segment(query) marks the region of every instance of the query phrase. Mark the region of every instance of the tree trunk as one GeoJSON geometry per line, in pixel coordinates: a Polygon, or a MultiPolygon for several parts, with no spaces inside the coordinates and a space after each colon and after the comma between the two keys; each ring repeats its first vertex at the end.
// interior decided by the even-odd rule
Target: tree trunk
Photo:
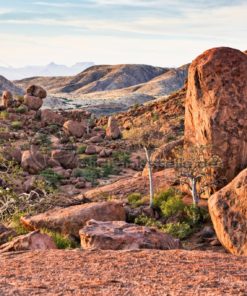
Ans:
{"type": "Polygon", "coordinates": [[[147,148],[145,146],[144,148],[146,155],[148,171],[149,178],[150,192],[150,208],[153,208],[153,204],[154,192],[153,184],[152,169],[150,158],[150,156],[147,148]]]}
{"type": "Polygon", "coordinates": [[[197,182],[196,178],[192,178],[191,181],[191,188],[193,201],[194,205],[196,205],[197,207],[199,200],[196,184],[197,186],[197,182]]]}

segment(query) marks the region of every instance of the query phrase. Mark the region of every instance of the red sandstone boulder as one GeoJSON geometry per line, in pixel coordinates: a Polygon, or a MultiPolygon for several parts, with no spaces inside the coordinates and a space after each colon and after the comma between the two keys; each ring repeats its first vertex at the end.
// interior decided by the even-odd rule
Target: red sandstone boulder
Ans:
{"type": "Polygon", "coordinates": [[[26,94],[30,96],[38,97],[38,98],[42,99],[46,98],[47,94],[46,90],[40,86],[34,85],[29,86],[26,90],[26,94]]]}
{"type": "Polygon", "coordinates": [[[87,221],[91,219],[95,219],[103,221],[125,220],[125,209],[121,203],[113,202],[103,202],[101,203],[89,203],[76,206],[72,206],[67,208],[60,209],[56,209],[31,217],[22,217],[21,222],[29,229],[39,229],[43,228],[52,230],[57,231],[61,233],[79,237],[79,230],[84,227],[87,221]]]}
{"type": "Polygon", "coordinates": [[[106,131],[106,136],[111,139],[117,139],[121,137],[121,132],[118,126],[117,120],[113,117],[109,117],[109,118],[106,131]]]}
{"type": "Polygon", "coordinates": [[[2,245],[1,247],[0,245],[0,253],[16,251],[38,250],[58,249],[57,248],[52,238],[46,234],[42,234],[38,231],[34,231],[25,235],[19,236],[10,242],[2,245]]]}
{"type": "Polygon", "coordinates": [[[36,174],[45,169],[47,165],[47,157],[40,152],[37,148],[38,147],[31,147],[31,149],[23,152],[22,154],[21,165],[21,166],[23,169],[31,174],[36,174]]]}
{"type": "Polygon", "coordinates": [[[86,132],[86,128],[84,123],[77,121],[69,120],[64,123],[63,128],[66,134],[79,138],[81,138],[86,132]]]}
{"type": "Polygon", "coordinates": [[[11,92],[9,91],[4,91],[2,94],[2,105],[6,108],[11,107],[13,101],[13,97],[11,92]]]}
{"type": "Polygon", "coordinates": [[[221,180],[226,183],[232,180],[242,168],[246,167],[247,163],[247,85],[246,81],[247,73],[247,56],[241,51],[229,48],[222,47],[208,50],[194,60],[190,66],[188,78],[188,88],[185,107],[185,142],[191,145],[211,145],[213,154],[217,154],[223,160],[223,169],[216,171],[215,179],[221,180]]]}
{"type": "Polygon", "coordinates": [[[229,251],[233,254],[238,255],[247,255],[247,235],[246,237],[247,229],[247,169],[245,169],[230,183],[210,197],[208,203],[209,210],[214,227],[218,238],[222,244],[229,251]]]}
{"type": "Polygon", "coordinates": [[[71,150],[61,149],[56,149],[58,150],[53,150],[51,154],[52,159],[59,163],[64,169],[71,169],[75,168],[78,164],[78,159],[75,151],[71,150]]]}
{"type": "Polygon", "coordinates": [[[90,220],[84,228],[80,230],[81,245],[83,249],[119,250],[140,249],[163,249],[161,250],[180,249],[180,243],[179,239],[174,239],[171,235],[164,233],[152,228],[141,226],[135,224],[131,224],[121,221],[110,221],[104,222],[100,221],[90,220]]]}
{"type": "Polygon", "coordinates": [[[32,110],[36,111],[38,110],[42,107],[43,103],[43,100],[41,98],[33,96],[26,94],[24,97],[24,104],[29,108],[27,109],[32,110]]]}

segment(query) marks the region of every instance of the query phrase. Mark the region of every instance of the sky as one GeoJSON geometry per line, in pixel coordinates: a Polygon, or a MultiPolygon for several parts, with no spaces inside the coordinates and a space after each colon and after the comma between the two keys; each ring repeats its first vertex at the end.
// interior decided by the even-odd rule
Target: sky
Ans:
{"type": "Polygon", "coordinates": [[[76,0],[0,0],[0,65],[21,66],[33,64],[42,65],[54,62],[61,64],[71,65],[77,62],[93,62],[97,64],[121,64],[125,63],[148,64],[158,66],[179,66],[190,62],[198,55],[209,48],[221,46],[228,46],[247,51],[247,0],[76,0]]]}

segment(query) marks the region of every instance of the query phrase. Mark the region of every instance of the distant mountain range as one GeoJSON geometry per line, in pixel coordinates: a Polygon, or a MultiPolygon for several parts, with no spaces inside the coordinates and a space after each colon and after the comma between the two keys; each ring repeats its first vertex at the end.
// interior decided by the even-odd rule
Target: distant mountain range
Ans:
{"type": "Polygon", "coordinates": [[[83,62],[77,63],[72,66],[68,66],[56,64],[52,62],[52,63],[49,64],[44,66],[35,66],[37,65],[21,67],[19,68],[3,66],[0,65],[0,74],[10,80],[14,80],[21,79],[28,77],[41,76],[46,76],[50,77],[59,76],[71,76],[75,75],[92,66],[95,63],[89,62],[83,62]]]}

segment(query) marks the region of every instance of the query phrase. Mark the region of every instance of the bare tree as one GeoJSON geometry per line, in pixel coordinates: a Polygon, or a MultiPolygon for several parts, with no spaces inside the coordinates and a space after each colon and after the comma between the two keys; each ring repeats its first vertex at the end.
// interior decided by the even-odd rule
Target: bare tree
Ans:
{"type": "Polygon", "coordinates": [[[184,149],[178,149],[176,154],[177,156],[174,162],[174,167],[180,180],[180,183],[187,186],[191,192],[192,195],[193,203],[197,206],[201,196],[207,192],[211,190],[216,187],[217,183],[214,177],[215,169],[221,167],[222,165],[221,159],[218,156],[211,153],[212,149],[208,146],[191,146],[184,149]]]}

